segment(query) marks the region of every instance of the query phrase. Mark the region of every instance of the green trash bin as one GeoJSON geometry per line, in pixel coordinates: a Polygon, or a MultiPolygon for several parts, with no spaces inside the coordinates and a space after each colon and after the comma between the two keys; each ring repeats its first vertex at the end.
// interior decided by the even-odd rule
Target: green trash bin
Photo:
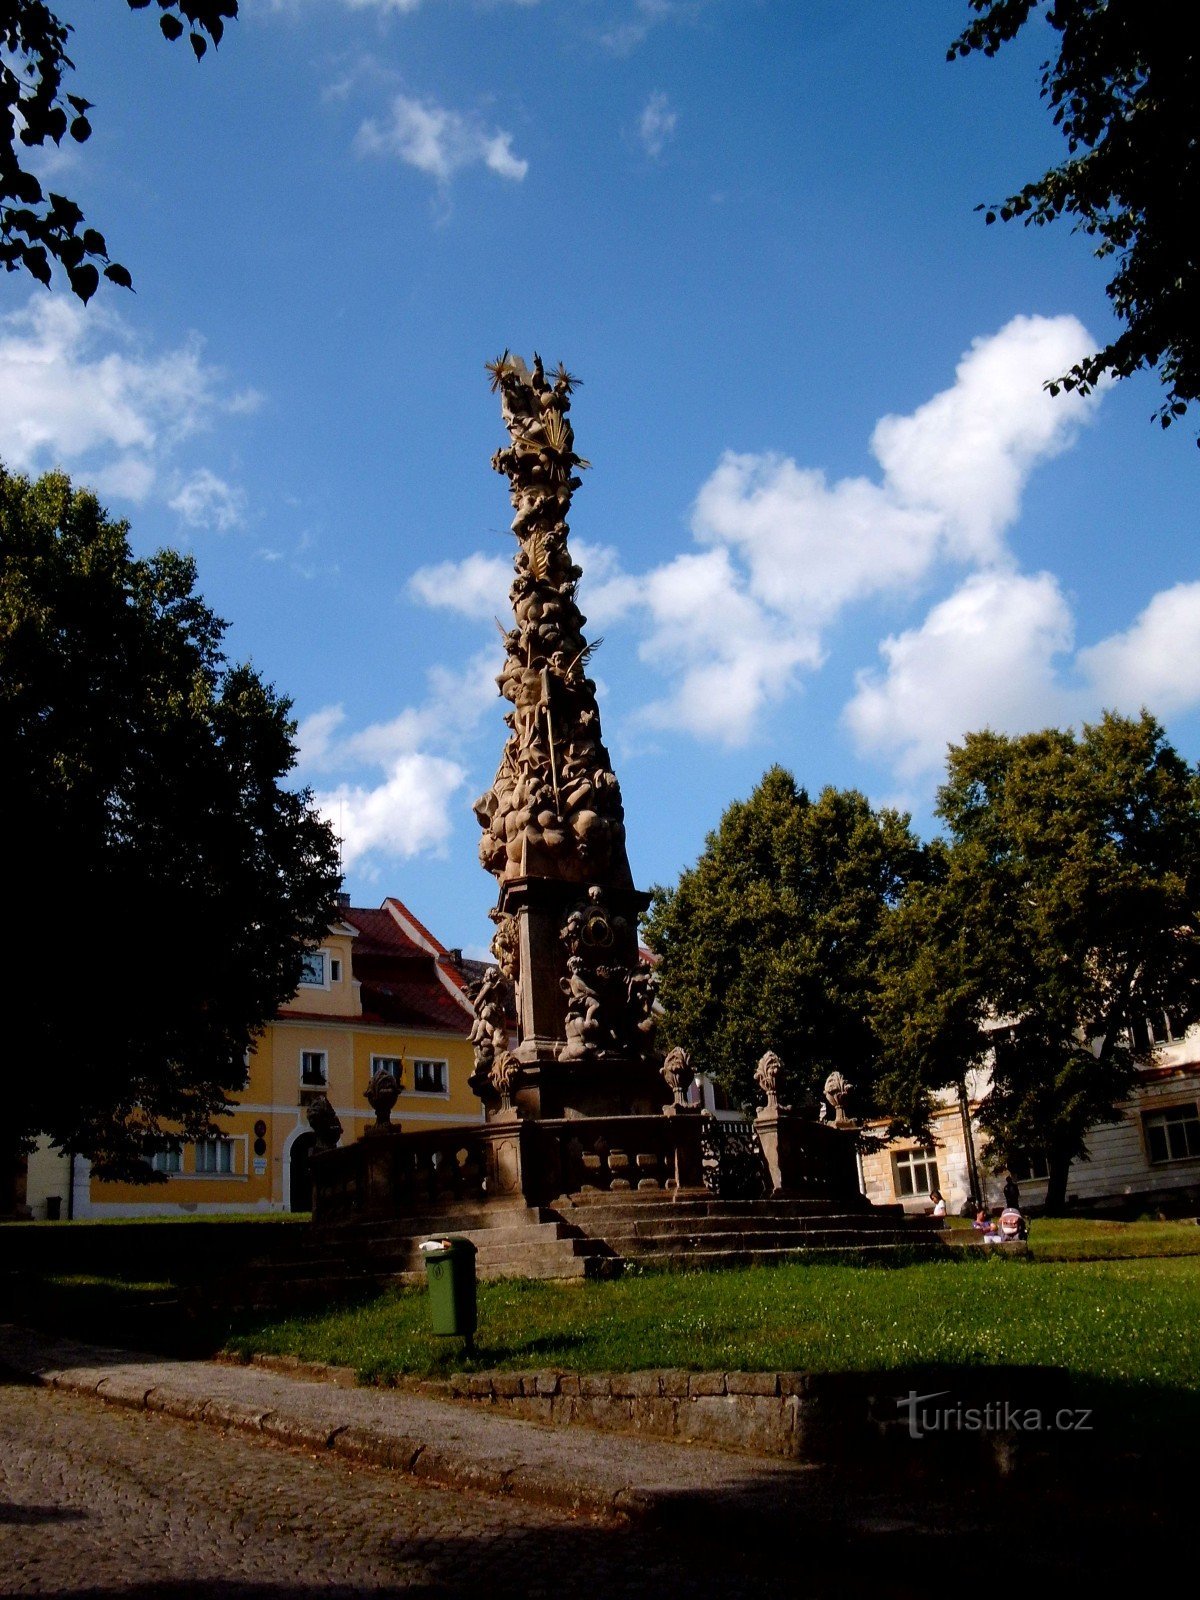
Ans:
{"type": "Polygon", "coordinates": [[[476,1268],[476,1246],[464,1238],[448,1237],[428,1241],[420,1247],[425,1263],[428,1286],[432,1330],[435,1335],[463,1337],[469,1349],[473,1344],[477,1322],[476,1268]]]}

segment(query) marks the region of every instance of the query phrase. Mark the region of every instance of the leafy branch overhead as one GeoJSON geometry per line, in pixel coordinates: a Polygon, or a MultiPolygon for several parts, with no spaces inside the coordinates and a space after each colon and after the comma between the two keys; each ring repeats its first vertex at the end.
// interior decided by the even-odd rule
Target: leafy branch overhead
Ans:
{"type": "MultiPolygon", "coordinates": [[[[133,288],[129,270],[110,258],[104,234],[86,225],[80,206],[64,195],[46,191],[22,152],[69,140],[82,144],[91,136],[90,100],[64,90],[64,81],[75,66],[66,51],[72,28],[39,0],[0,0],[0,262],[8,272],[24,270],[49,288],[55,262],[65,272],[72,291],[86,303],[96,291],[101,275],[121,287],[133,288]]],[[[160,30],[169,42],[186,36],[197,61],[222,38],[226,20],[237,17],[237,0],[157,0],[160,30]]],[[[131,9],[147,9],[153,0],[126,0],[131,9]]]]}
{"type": "MultiPolygon", "coordinates": [[[[980,207],[988,224],[1018,218],[1041,227],[1067,213],[1076,219],[1076,228],[1095,239],[1097,258],[1114,257],[1117,268],[1106,291],[1124,330],[1108,344],[1047,384],[1048,389],[1089,392],[1105,377],[1123,378],[1143,369],[1157,369],[1168,394],[1156,416],[1165,428],[1200,396],[1200,274],[1195,245],[1195,215],[1200,194],[1200,15],[1193,6],[1170,6],[1139,0],[1051,0],[1043,15],[1059,36],[1058,57],[1043,64],[1040,89],[1067,141],[1068,158],[1002,202],[980,207]]],[[[949,60],[979,52],[991,58],[1025,26],[1042,0],[968,0],[977,16],[948,50],[949,60]]]]}

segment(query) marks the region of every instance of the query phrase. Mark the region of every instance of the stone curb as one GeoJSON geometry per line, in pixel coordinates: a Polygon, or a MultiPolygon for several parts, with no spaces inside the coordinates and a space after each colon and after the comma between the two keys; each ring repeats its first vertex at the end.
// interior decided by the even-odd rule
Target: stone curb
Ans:
{"type": "Polygon", "coordinates": [[[350,1424],[331,1428],[279,1410],[270,1410],[216,1397],[201,1397],[161,1385],[152,1387],[123,1373],[98,1379],[95,1370],[77,1373],[50,1370],[29,1373],[42,1385],[94,1397],[114,1405],[150,1411],[209,1426],[259,1434],[290,1447],[319,1452],[325,1450],[355,1463],[404,1473],[441,1487],[512,1498],[609,1521],[643,1520],[658,1514],[657,1498],[628,1487],[614,1492],[577,1482],[564,1482],[551,1473],[498,1466],[470,1459],[451,1448],[422,1439],[350,1424]]]}
{"type": "MultiPolygon", "coordinates": [[[[344,1389],[346,1370],[285,1361],[272,1381],[265,1370],[276,1363],[172,1362],[55,1339],[0,1325],[0,1367],[52,1388],[216,1428],[233,1429],[289,1446],[405,1474],[439,1487],[505,1497],[607,1522],[652,1524],[681,1519],[680,1492],[701,1494],[709,1520],[729,1492],[753,1481],[770,1495],[789,1494],[790,1469],[762,1464],[738,1466],[720,1451],[680,1451],[657,1440],[631,1441],[601,1469],[591,1441],[563,1453],[561,1446],[545,1447],[545,1431],[496,1412],[460,1425],[454,1420],[481,1408],[454,1406],[430,1395],[418,1403],[418,1414],[363,1424],[363,1406],[342,1402],[313,1383],[313,1377],[344,1389]],[[256,1397],[247,1385],[250,1365],[262,1372],[270,1388],[256,1397]],[[279,1379],[301,1380],[290,1395],[279,1379]],[[652,1452],[672,1451],[669,1465],[652,1452]]],[[[501,1374],[501,1388],[511,1388],[510,1375],[501,1374]]]]}

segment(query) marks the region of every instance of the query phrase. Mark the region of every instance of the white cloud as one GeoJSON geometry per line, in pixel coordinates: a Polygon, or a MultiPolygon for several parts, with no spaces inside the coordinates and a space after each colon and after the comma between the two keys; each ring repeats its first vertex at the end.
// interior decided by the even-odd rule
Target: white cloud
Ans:
{"type": "Polygon", "coordinates": [[[1158,716],[1200,704],[1200,582],[1182,583],[1155,595],[1130,628],[1078,653],[1079,674],[1087,681],[1096,700],[1105,707],[1134,714],[1144,705],[1158,716]]]}
{"type": "Polygon", "coordinates": [[[344,785],[315,795],[316,804],[340,838],[343,867],[349,871],[370,855],[377,854],[401,860],[444,847],[453,829],[449,802],[466,780],[464,769],[455,762],[417,752],[400,757],[390,765],[384,782],[374,787],[344,785]]]}
{"type": "Polygon", "coordinates": [[[674,137],[678,118],[666,94],[657,91],[651,93],[640,115],[638,126],[639,137],[648,155],[658,159],[669,140],[674,137]]]}
{"type": "MultiPolygon", "coordinates": [[[[1005,538],[1034,467],[1068,448],[1099,399],[1047,395],[1042,383],[1094,345],[1075,318],[1017,317],[992,336],[975,340],[956,367],[954,383],[907,415],[881,418],[870,440],[881,474],[837,479],[779,453],[726,453],[699,490],[692,511],[695,548],[641,575],[625,572],[614,549],[575,542],[585,575],[580,597],[593,633],[625,623],[640,630],[639,654],[666,692],[638,713],[642,722],[733,745],[751,738],[762,711],[798,689],[804,673],[822,666],[827,631],[849,608],[885,594],[917,595],[956,568],[958,587],[931,607],[923,622],[882,642],[880,668],[860,673],[844,718],[861,750],[890,763],[900,783],[923,784],[941,765],[946,744],[985,724],[1010,732],[1090,713],[1105,704],[1176,706],[1200,701],[1200,653],[1183,647],[1200,625],[1200,584],[1182,586],[1156,598],[1130,630],[1073,657],[1073,614],[1053,575],[1019,575],[1005,538]]],[[[502,559],[478,555],[419,572],[410,591],[425,602],[479,617],[491,616],[510,571],[502,559]]]]}
{"type": "Polygon", "coordinates": [[[1073,317],[1017,316],[992,338],[977,338],[957,366],[954,384],[908,416],[881,418],[872,437],[872,450],[884,470],[886,490],[899,506],[930,510],[939,520],[948,552],[962,559],[989,563],[1003,554],[1001,535],[1017,516],[1025,483],[1033,466],[1066,450],[1097,399],[1074,392],[1052,396],[1042,387],[1046,378],[1063,372],[1095,347],[1089,332],[1073,317]]]}
{"type": "Polygon", "coordinates": [[[205,428],[217,412],[249,410],[258,400],[251,390],[228,398],[221,391],[222,374],[203,360],[203,343],[195,334],[177,348],[157,355],[145,355],[120,317],[96,305],[86,311],[67,296],[52,297],[37,291],[23,309],[0,318],[0,456],[14,469],[36,473],[59,465],[87,478],[104,494],[142,502],[163,485],[164,465],[181,442],[205,428]]]}
{"type": "Polygon", "coordinates": [[[490,133],[477,116],[442,107],[432,100],[417,100],[398,93],[392,101],[389,113],[383,120],[371,118],[361,124],[355,143],[359,154],[395,157],[431,177],[444,187],[464,167],[480,164],[504,179],[522,181],[528,170],[528,161],[516,156],[512,148],[512,135],[500,129],[490,133]]]}
{"type": "Polygon", "coordinates": [[[972,575],[955,592],[932,608],[921,626],[885,640],[879,648],[886,665],[883,673],[860,672],[856,694],[845,709],[845,718],[862,752],[887,758],[901,779],[914,782],[942,768],[947,744],[959,741],[966,731],[986,727],[1012,734],[1073,717],[1077,703],[1056,681],[1056,659],[1072,648],[1073,626],[1070,610],[1054,576],[994,572],[972,575]]]}
{"type": "Polygon", "coordinates": [[[341,705],[323,707],[301,721],[298,731],[298,767],[305,776],[364,768],[381,774],[378,782],[370,782],[365,774],[317,791],[314,801],[342,840],[343,864],[349,868],[372,856],[405,859],[423,852],[441,850],[453,830],[453,806],[468,776],[456,753],[497,697],[495,651],[481,652],[459,672],[437,667],[429,672],[429,695],[421,705],[404,709],[396,717],[345,733],[346,715],[341,705]]]}
{"type": "Polygon", "coordinates": [[[241,524],[243,519],[244,495],[205,467],[194,472],[182,485],[176,494],[168,503],[190,527],[214,528],[223,533],[241,524]]]}
{"type": "Polygon", "coordinates": [[[500,557],[475,553],[458,562],[447,561],[418,569],[409,581],[409,592],[414,598],[431,607],[452,610],[471,618],[486,619],[497,616],[504,618],[509,609],[507,595],[513,576],[512,563],[500,557]]]}

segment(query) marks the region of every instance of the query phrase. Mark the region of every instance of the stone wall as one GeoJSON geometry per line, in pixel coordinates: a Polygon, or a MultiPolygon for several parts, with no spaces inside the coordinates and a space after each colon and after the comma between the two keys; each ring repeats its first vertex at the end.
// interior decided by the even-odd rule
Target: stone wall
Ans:
{"type": "Polygon", "coordinates": [[[966,1469],[1006,1475],[1020,1456],[1026,1461],[1037,1438],[1011,1422],[1035,1409],[1050,1416],[1073,1404],[1069,1377],[1062,1370],[997,1367],[838,1374],[793,1372],[695,1372],[669,1369],[620,1374],[578,1374],[562,1372],[460,1374],[435,1387],[438,1393],[517,1418],[552,1425],[574,1424],[811,1463],[870,1461],[903,1467],[953,1463],[966,1469]],[[945,1394],[952,1425],[914,1439],[905,1396],[945,1394]],[[993,1426],[970,1427],[970,1412],[988,1409],[993,1426]]]}

